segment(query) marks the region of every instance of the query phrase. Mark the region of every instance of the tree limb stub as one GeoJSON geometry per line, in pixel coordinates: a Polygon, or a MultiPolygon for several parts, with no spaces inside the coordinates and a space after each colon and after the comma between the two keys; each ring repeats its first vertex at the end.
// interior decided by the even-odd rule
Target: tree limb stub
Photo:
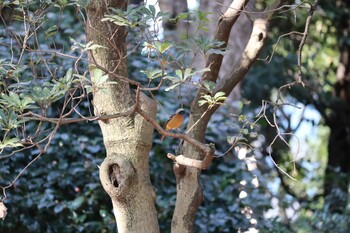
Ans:
{"type": "Polygon", "coordinates": [[[202,161],[185,157],[184,155],[180,155],[176,156],[168,152],[167,157],[175,162],[179,165],[196,168],[204,170],[208,168],[213,158],[213,156],[211,155],[206,156],[202,161]]]}

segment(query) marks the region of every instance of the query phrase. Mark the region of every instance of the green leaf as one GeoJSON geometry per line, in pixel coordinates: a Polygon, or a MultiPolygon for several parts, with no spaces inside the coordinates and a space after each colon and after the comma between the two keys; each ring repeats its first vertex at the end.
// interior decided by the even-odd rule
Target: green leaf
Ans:
{"type": "Polygon", "coordinates": [[[224,103],[227,98],[228,97],[220,97],[214,101],[218,102],[216,103],[219,104],[223,105],[226,103],[224,103]]]}
{"type": "Polygon", "coordinates": [[[46,30],[44,34],[46,38],[51,37],[57,34],[58,30],[58,29],[57,25],[54,25],[52,26],[46,30]]]}
{"type": "Polygon", "coordinates": [[[68,208],[75,210],[76,210],[81,207],[85,200],[85,197],[83,196],[79,196],[69,203],[68,208]]]}
{"type": "Polygon", "coordinates": [[[19,106],[21,102],[21,101],[18,94],[14,92],[10,92],[9,95],[9,96],[14,103],[13,105],[15,106],[19,106]]]}
{"type": "Polygon", "coordinates": [[[244,135],[245,135],[249,134],[249,130],[245,128],[241,129],[240,128],[240,133],[244,135]]]}
{"type": "Polygon", "coordinates": [[[178,76],[176,77],[180,77],[178,78],[182,80],[183,78],[183,74],[182,70],[178,69],[174,71],[176,72],[174,73],[178,76]]]}
{"type": "Polygon", "coordinates": [[[221,91],[219,92],[218,92],[214,95],[214,99],[216,99],[220,97],[225,96],[225,93],[221,91]]]}
{"type": "Polygon", "coordinates": [[[99,90],[105,95],[110,95],[110,90],[106,88],[100,88],[99,90]]]}
{"type": "Polygon", "coordinates": [[[192,69],[190,68],[186,68],[184,72],[184,76],[183,79],[185,80],[192,75],[194,75],[190,72],[192,72],[192,69]]]}
{"type": "Polygon", "coordinates": [[[62,203],[58,203],[54,208],[54,213],[57,213],[55,214],[62,212],[65,207],[62,203]]]}
{"type": "Polygon", "coordinates": [[[243,122],[247,121],[247,119],[246,115],[244,115],[240,114],[238,120],[239,122],[243,122]]]}
{"type": "Polygon", "coordinates": [[[218,101],[224,101],[228,98],[225,96],[220,97],[216,98],[216,101],[220,102],[218,101]]]}
{"type": "Polygon", "coordinates": [[[108,21],[112,22],[117,25],[120,26],[130,26],[131,24],[131,23],[128,19],[123,16],[117,15],[105,15],[105,17],[100,21],[108,21]]]}
{"type": "Polygon", "coordinates": [[[85,49],[84,50],[84,51],[91,50],[95,50],[100,48],[107,49],[109,48],[106,47],[101,45],[95,44],[90,44],[92,45],[87,45],[85,49]]]}
{"type": "Polygon", "coordinates": [[[234,136],[227,136],[227,142],[232,145],[234,144],[238,141],[238,137],[234,136]]]}
{"type": "Polygon", "coordinates": [[[33,109],[34,106],[30,105],[31,103],[35,103],[34,102],[30,97],[26,96],[22,98],[16,93],[14,92],[9,92],[9,96],[4,93],[1,94],[0,104],[2,104],[6,106],[6,108],[10,108],[15,111],[22,112],[26,109],[30,109],[29,108],[33,109]]]}
{"type": "Polygon", "coordinates": [[[215,89],[216,83],[211,81],[205,80],[203,82],[204,87],[210,92],[211,92],[215,89]]]}
{"type": "Polygon", "coordinates": [[[164,53],[164,52],[174,46],[173,45],[171,42],[164,42],[156,41],[154,42],[152,43],[154,44],[150,44],[146,43],[146,46],[149,50],[150,48],[150,47],[157,50],[160,54],[164,53]]]}
{"type": "Polygon", "coordinates": [[[23,147],[22,143],[19,142],[21,141],[17,138],[7,138],[2,142],[0,142],[0,149],[3,149],[7,147],[8,148],[12,148],[21,146],[23,147]]]}
{"type": "Polygon", "coordinates": [[[71,81],[73,77],[72,73],[72,71],[73,73],[72,68],[69,68],[66,73],[65,77],[64,78],[65,82],[67,83],[71,81]]]}
{"type": "Polygon", "coordinates": [[[93,87],[90,85],[86,85],[83,87],[87,90],[86,91],[88,94],[93,92],[93,87]]]}
{"type": "Polygon", "coordinates": [[[189,18],[190,14],[189,12],[184,12],[186,13],[182,13],[178,14],[174,20],[175,22],[178,21],[189,18]]]}
{"type": "Polygon", "coordinates": [[[86,48],[86,44],[85,46],[84,44],[77,41],[73,38],[69,37],[71,38],[69,38],[72,43],[73,43],[72,48],[73,51],[77,49],[79,49],[84,50],[86,48]]]}
{"type": "Polygon", "coordinates": [[[152,16],[153,17],[152,13],[149,9],[144,6],[142,6],[138,8],[138,10],[140,13],[145,15],[146,16],[152,16]]]}
{"type": "Polygon", "coordinates": [[[199,100],[198,102],[199,106],[201,106],[209,102],[205,100],[199,100]]]}
{"type": "Polygon", "coordinates": [[[160,69],[156,69],[152,70],[145,70],[139,71],[142,73],[146,75],[148,79],[155,79],[162,76],[162,70],[160,69]]]}
{"type": "Polygon", "coordinates": [[[209,101],[212,101],[212,99],[211,95],[204,95],[201,97],[209,101]]]}
{"type": "Polygon", "coordinates": [[[156,14],[156,10],[154,6],[155,5],[149,5],[148,7],[154,17],[156,14]]]}
{"type": "Polygon", "coordinates": [[[107,75],[109,74],[103,75],[103,71],[99,69],[94,69],[93,72],[93,76],[92,74],[91,81],[96,85],[100,85],[106,82],[109,76],[107,75]]]}
{"type": "Polygon", "coordinates": [[[160,44],[159,52],[161,53],[165,53],[164,52],[172,47],[173,47],[173,43],[169,42],[164,42],[160,44]]]}
{"type": "Polygon", "coordinates": [[[166,88],[165,91],[169,91],[177,87],[180,83],[175,83],[175,84],[171,86],[166,88]]]}
{"type": "Polygon", "coordinates": [[[168,80],[173,84],[180,84],[181,82],[181,81],[178,77],[170,76],[165,76],[164,79],[168,80]]]}

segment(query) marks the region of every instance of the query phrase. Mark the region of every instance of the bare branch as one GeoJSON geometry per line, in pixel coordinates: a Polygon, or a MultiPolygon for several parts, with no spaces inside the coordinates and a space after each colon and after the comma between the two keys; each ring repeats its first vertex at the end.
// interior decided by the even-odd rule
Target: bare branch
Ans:
{"type": "Polygon", "coordinates": [[[312,17],[316,9],[318,2],[318,0],[316,0],[314,4],[310,8],[307,19],[306,20],[305,27],[304,31],[303,36],[300,42],[298,52],[298,59],[299,77],[298,82],[300,82],[304,87],[305,85],[302,80],[302,72],[301,68],[302,58],[302,50],[306,40],[311,22],[312,17]]]}
{"type": "Polygon", "coordinates": [[[24,119],[28,121],[39,121],[52,123],[56,124],[59,122],[60,125],[70,124],[80,122],[92,121],[101,120],[103,121],[120,117],[123,117],[131,115],[135,110],[135,108],[136,104],[134,107],[127,111],[126,112],[113,114],[107,115],[103,115],[91,116],[79,118],[51,118],[45,117],[41,115],[30,112],[24,115],[19,116],[19,118],[24,119]]]}
{"type": "MultiPolygon", "coordinates": [[[[275,142],[277,138],[284,138],[280,135],[282,134],[277,134],[271,143],[270,142],[269,149],[269,155],[271,159],[271,160],[276,168],[288,177],[294,181],[299,181],[290,175],[282,168],[276,163],[272,156],[272,146],[275,142]]],[[[284,142],[286,141],[284,140],[283,140],[284,142]]]]}
{"type": "Polygon", "coordinates": [[[289,32],[279,36],[276,43],[274,44],[273,49],[271,54],[269,55],[264,59],[259,59],[257,60],[262,60],[268,62],[266,63],[270,63],[273,58],[280,41],[283,37],[289,36],[295,34],[299,35],[303,35],[303,33],[295,31],[291,31],[293,32],[289,32]]]}

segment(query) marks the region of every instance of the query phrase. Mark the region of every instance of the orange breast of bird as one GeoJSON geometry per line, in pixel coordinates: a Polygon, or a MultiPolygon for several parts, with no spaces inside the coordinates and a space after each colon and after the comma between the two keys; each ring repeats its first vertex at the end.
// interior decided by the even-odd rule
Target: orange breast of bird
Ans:
{"type": "Polygon", "coordinates": [[[166,126],[166,130],[168,131],[172,129],[176,129],[180,127],[184,119],[185,118],[181,115],[177,114],[172,117],[171,118],[167,123],[166,126]]]}

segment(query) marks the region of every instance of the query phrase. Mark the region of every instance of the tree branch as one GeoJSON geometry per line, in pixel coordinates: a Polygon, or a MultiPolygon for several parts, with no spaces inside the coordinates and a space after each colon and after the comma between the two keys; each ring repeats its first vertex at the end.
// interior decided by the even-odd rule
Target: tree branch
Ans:
{"type": "Polygon", "coordinates": [[[221,79],[213,93],[216,93],[222,91],[229,95],[232,90],[238,83],[242,81],[246,74],[252,66],[259,54],[263,47],[265,40],[267,36],[267,28],[268,22],[266,19],[258,18],[254,22],[252,33],[247,45],[240,58],[235,64],[229,72],[221,79]]]}
{"type": "MultiPolygon", "coordinates": [[[[215,40],[225,42],[220,48],[225,48],[228,42],[231,30],[241,13],[244,7],[250,0],[235,0],[231,4],[224,14],[220,17],[214,39],[215,40]]],[[[210,70],[202,75],[202,80],[208,80],[216,82],[222,63],[223,59],[223,55],[214,53],[209,55],[205,66],[210,68],[210,70]]]]}

